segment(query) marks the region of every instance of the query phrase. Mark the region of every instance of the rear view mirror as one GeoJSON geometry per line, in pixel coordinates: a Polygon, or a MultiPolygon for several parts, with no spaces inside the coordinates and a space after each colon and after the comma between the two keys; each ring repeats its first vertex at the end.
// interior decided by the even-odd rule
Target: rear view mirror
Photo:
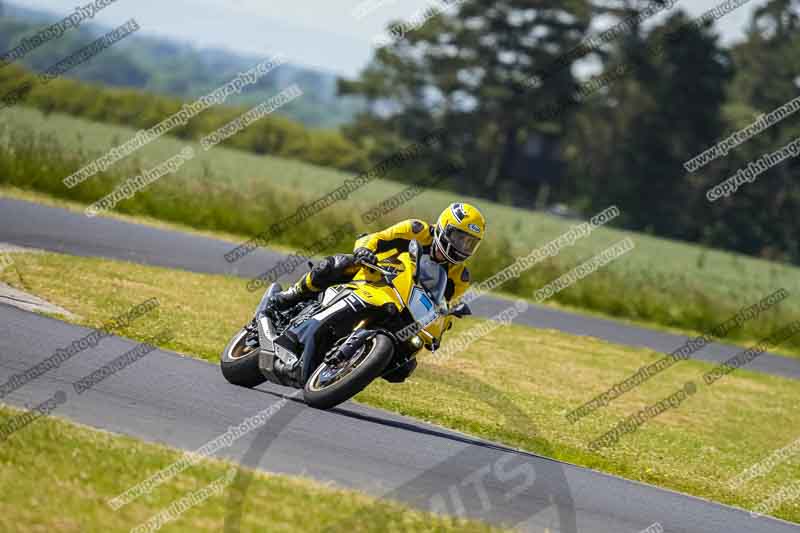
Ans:
{"type": "Polygon", "coordinates": [[[420,253],[421,253],[421,248],[417,240],[410,240],[408,247],[408,251],[411,257],[415,263],[418,262],[420,253]]]}

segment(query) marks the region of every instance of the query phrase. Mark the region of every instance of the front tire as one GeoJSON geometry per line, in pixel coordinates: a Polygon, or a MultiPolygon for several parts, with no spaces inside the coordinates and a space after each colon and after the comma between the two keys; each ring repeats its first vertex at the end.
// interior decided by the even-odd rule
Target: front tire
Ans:
{"type": "Polygon", "coordinates": [[[394,351],[393,341],[386,335],[378,333],[373,338],[366,341],[364,345],[351,359],[352,364],[338,371],[330,367],[324,362],[314,371],[304,387],[304,398],[307,404],[313,407],[321,409],[328,409],[348,400],[360,392],[374,380],[379,377],[392,359],[394,351]]]}
{"type": "Polygon", "coordinates": [[[249,330],[242,329],[233,337],[221,354],[220,363],[222,374],[229,383],[240,386],[250,388],[257,386],[267,381],[259,369],[259,355],[260,349],[257,343],[253,346],[247,344],[249,330]]]}

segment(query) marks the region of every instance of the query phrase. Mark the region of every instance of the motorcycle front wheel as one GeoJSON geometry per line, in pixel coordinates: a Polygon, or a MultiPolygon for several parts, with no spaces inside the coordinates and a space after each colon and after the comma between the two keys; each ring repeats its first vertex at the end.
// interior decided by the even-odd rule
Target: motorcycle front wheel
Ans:
{"type": "Polygon", "coordinates": [[[379,333],[369,340],[348,360],[334,366],[330,366],[324,362],[314,371],[304,387],[304,398],[307,404],[313,407],[321,409],[328,409],[348,400],[361,391],[374,380],[379,377],[393,357],[394,347],[392,340],[388,336],[379,333]]]}
{"type": "Polygon", "coordinates": [[[230,341],[221,354],[220,363],[222,374],[229,383],[244,387],[252,388],[266,381],[258,366],[259,360],[259,348],[254,333],[242,328],[230,341]]]}

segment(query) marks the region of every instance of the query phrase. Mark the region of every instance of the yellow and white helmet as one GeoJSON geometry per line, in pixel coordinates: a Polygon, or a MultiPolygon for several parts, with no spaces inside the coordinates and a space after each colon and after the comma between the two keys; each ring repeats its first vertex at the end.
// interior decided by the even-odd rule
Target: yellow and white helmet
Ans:
{"type": "Polygon", "coordinates": [[[452,263],[460,263],[465,261],[475,253],[483,238],[486,227],[486,222],[484,216],[475,206],[465,203],[453,203],[444,210],[438,218],[434,232],[433,243],[446,260],[452,263]]]}

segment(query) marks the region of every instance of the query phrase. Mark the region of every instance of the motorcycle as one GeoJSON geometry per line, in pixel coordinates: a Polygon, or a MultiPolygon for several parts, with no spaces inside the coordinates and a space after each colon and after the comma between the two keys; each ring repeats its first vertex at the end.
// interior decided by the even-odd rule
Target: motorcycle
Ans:
{"type": "Polygon", "coordinates": [[[268,288],[257,307],[254,319],[231,339],[221,355],[221,374],[232,384],[251,388],[266,382],[302,389],[306,404],[321,409],[329,409],[353,397],[380,376],[389,381],[403,381],[397,374],[416,365],[416,355],[423,347],[433,352],[440,344],[444,330],[453,325],[450,316],[459,318],[472,313],[465,303],[449,309],[445,294],[448,279],[446,270],[423,251],[418,242],[412,240],[407,251],[391,250],[378,255],[377,264],[359,263],[359,270],[351,280],[328,288],[317,298],[301,302],[285,312],[268,311],[266,305],[269,297],[282,289],[276,282],[268,288]]]}

